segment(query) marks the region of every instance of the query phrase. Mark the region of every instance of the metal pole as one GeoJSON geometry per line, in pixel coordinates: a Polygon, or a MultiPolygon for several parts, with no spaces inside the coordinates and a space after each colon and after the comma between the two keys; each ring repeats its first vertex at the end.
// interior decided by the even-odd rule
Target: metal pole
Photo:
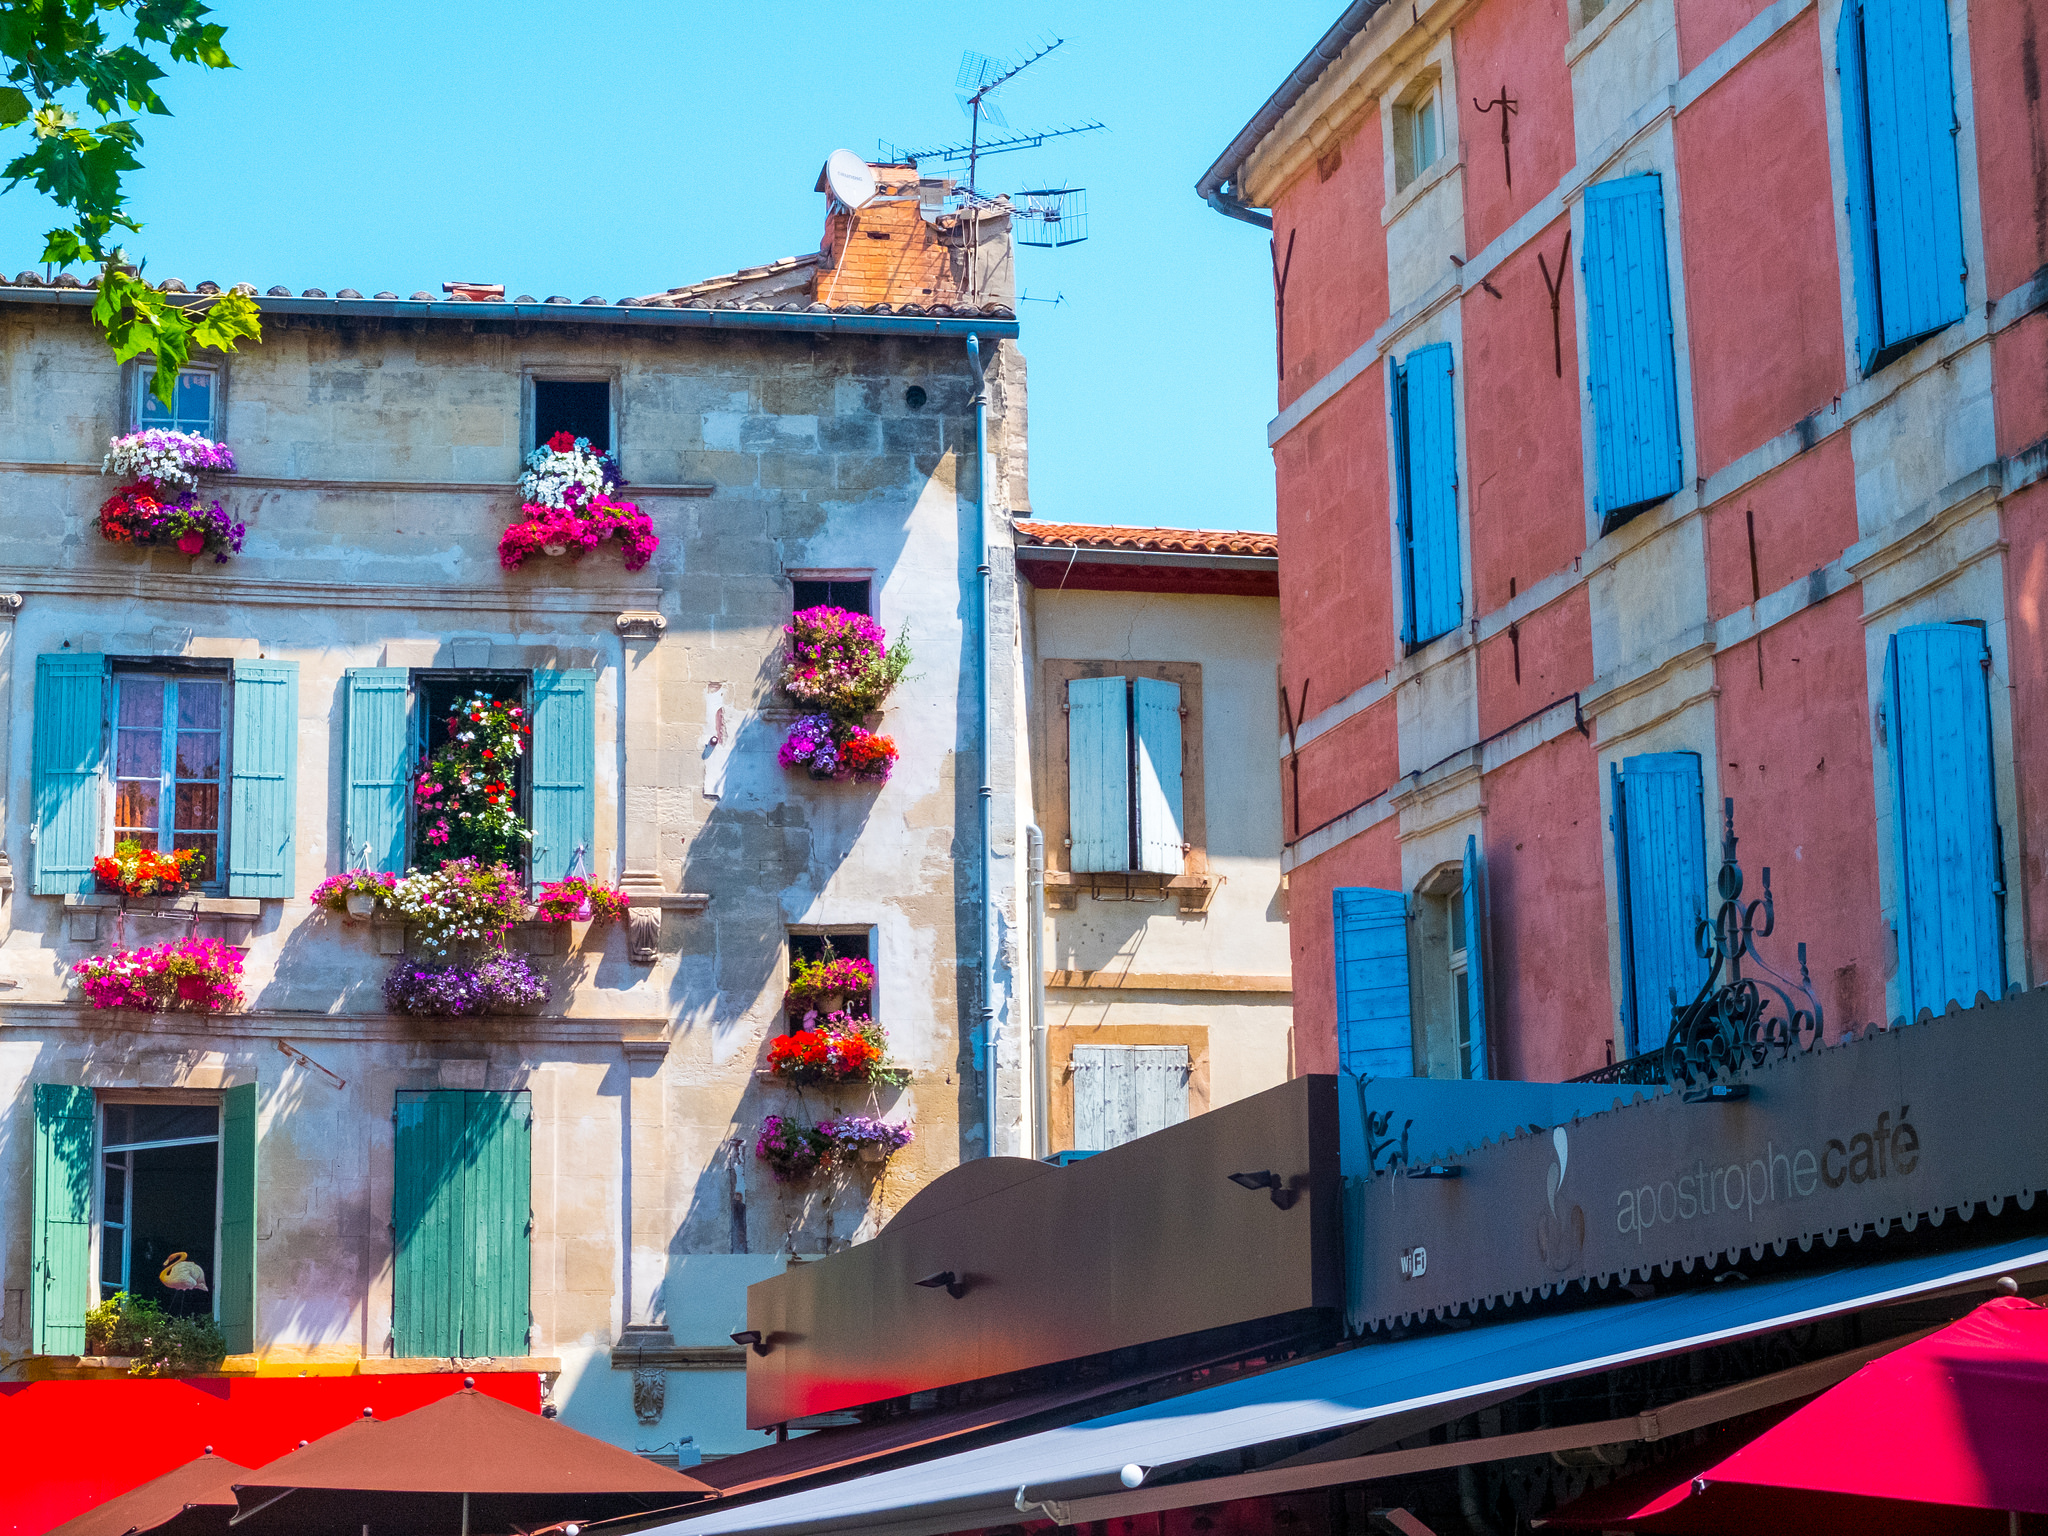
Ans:
{"type": "Polygon", "coordinates": [[[998,1112],[998,1044],[995,1020],[995,959],[991,829],[992,775],[992,712],[990,699],[992,582],[987,538],[986,379],[978,335],[967,337],[969,359],[975,373],[974,413],[975,443],[974,546],[978,577],[977,630],[975,652],[980,779],[978,799],[978,838],[981,914],[981,968],[980,1030],[983,1058],[985,1125],[985,1155],[995,1156],[998,1112]]]}
{"type": "Polygon", "coordinates": [[[1043,831],[1034,823],[1026,827],[1029,867],[1029,952],[1031,968],[1028,983],[1031,1002],[1030,1021],[1032,1039],[1033,1117],[1033,1155],[1040,1158],[1048,1157],[1050,1096],[1048,1043],[1045,1019],[1045,968],[1044,955],[1045,915],[1045,848],[1043,831]]]}

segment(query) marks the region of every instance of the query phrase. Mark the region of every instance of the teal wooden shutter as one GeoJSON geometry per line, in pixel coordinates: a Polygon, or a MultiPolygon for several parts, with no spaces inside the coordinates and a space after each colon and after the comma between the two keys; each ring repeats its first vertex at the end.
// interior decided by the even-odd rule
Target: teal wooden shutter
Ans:
{"type": "Polygon", "coordinates": [[[1143,677],[1133,680],[1133,710],[1136,746],[1136,810],[1140,870],[1177,876],[1185,872],[1184,858],[1181,688],[1176,684],[1143,677]]]}
{"type": "Polygon", "coordinates": [[[1333,900],[1339,1069],[1358,1076],[1407,1077],[1414,1075],[1406,904],[1402,892],[1367,888],[1335,888],[1333,900]]]}
{"type": "Polygon", "coordinates": [[[1857,319],[1859,368],[1866,374],[1871,371],[1883,344],[1883,326],[1880,306],[1871,178],[1871,148],[1860,0],[1843,0],[1836,37],[1839,109],[1841,113],[1846,185],[1845,216],[1851,247],[1851,264],[1857,319]]]}
{"type": "Polygon", "coordinates": [[[230,1353],[247,1354],[255,1349],[258,1085],[250,1083],[228,1089],[223,1098],[221,1152],[222,1164],[219,1262],[217,1272],[219,1323],[230,1353]]]}
{"type": "Polygon", "coordinates": [[[1877,281],[1884,343],[1892,353],[1962,317],[1965,305],[1964,258],[1956,145],[1957,122],[1953,93],[1947,13],[1943,0],[1861,0],[1862,45],[1877,281]]]}
{"type": "Polygon", "coordinates": [[[1185,1046],[1078,1046],[1072,1062],[1074,1093],[1074,1149],[1087,1151],[1103,1151],[1186,1120],[1189,1056],[1185,1046]]]}
{"type": "Polygon", "coordinates": [[[103,755],[105,659],[102,655],[61,652],[37,656],[33,750],[34,794],[34,893],[39,894],[87,894],[95,889],[92,865],[98,849],[98,816],[103,755]]]}
{"type": "Polygon", "coordinates": [[[1697,948],[1696,923],[1705,916],[1706,888],[1702,779],[1698,754],[1681,752],[1629,756],[1613,771],[1613,817],[1624,951],[1624,1014],[1636,1055],[1660,1047],[1667,1038],[1675,1009],[1691,1003],[1706,978],[1707,967],[1697,948]]]}
{"type": "Polygon", "coordinates": [[[1484,862],[1474,835],[1468,835],[1463,858],[1463,885],[1462,894],[1466,963],[1465,979],[1469,1024],[1469,1054],[1463,1066],[1466,1078],[1478,1080],[1487,1078],[1485,955],[1486,950],[1485,905],[1483,892],[1484,862]]]}
{"type": "Polygon", "coordinates": [[[407,1358],[526,1354],[530,1321],[531,1113],[530,1093],[451,1091],[399,1091],[394,1110],[394,1349],[407,1358]]]}
{"type": "Polygon", "coordinates": [[[536,671],[532,678],[531,799],[531,878],[537,882],[563,879],[579,846],[585,851],[587,868],[593,867],[595,784],[595,706],[596,674],[590,670],[536,671]]]}
{"type": "Polygon", "coordinates": [[[1901,879],[1897,932],[1907,1019],[1924,1007],[1939,1015],[1952,999],[1968,1007],[1980,991],[1995,999],[2004,993],[2002,857],[1993,786],[1984,633],[1972,624],[1938,624],[1901,629],[1889,642],[1884,683],[1895,802],[1895,835],[1901,879]]]}
{"type": "Polygon", "coordinates": [[[1414,518],[1409,479],[1408,425],[1406,373],[1400,364],[1390,358],[1388,389],[1393,447],[1393,472],[1398,560],[1402,589],[1401,640],[1405,648],[1416,644],[1416,607],[1412,533],[1414,518]]]}
{"type": "Polygon", "coordinates": [[[84,1314],[95,1299],[90,1268],[92,1174],[95,1154],[94,1095],[89,1088],[37,1083],[34,1089],[35,1133],[32,1205],[31,1288],[31,1344],[34,1354],[80,1355],[85,1347],[84,1314]]]}
{"type": "Polygon", "coordinates": [[[1458,525],[1453,352],[1449,344],[1438,344],[1409,353],[1401,367],[1406,519],[1405,553],[1411,608],[1409,644],[1422,644],[1457,627],[1462,620],[1462,579],[1458,525]]]}
{"type": "Polygon", "coordinates": [[[1595,424],[1598,489],[1595,506],[1607,528],[1619,515],[1670,497],[1681,487],[1682,462],[1660,177],[1650,173],[1593,184],[1584,194],[1585,237],[1581,263],[1586,288],[1589,388],[1595,424]]]}
{"type": "Polygon", "coordinates": [[[229,818],[229,895],[249,897],[289,897],[295,893],[296,757],[298,730],[298,665],[295,661],[235,660],[233,672],[232,778],[229,818]]]}
{"type": "Polygon", "coordinates": [[[1076,873],[1129,871],[1130,865],[1131,817],[1131,750],[1126,680],[1118,676],[1070,680],[1067,687],[1070,870],[1076,873]]]}
{"type": "Polygon", "coordinates": [[[351,668],[346,672],[346,797],[344,815],[344,846],[339,865],[402,874],[407,866],[407,805],[412,755],[409,672],[403,668],[351,668]]]}

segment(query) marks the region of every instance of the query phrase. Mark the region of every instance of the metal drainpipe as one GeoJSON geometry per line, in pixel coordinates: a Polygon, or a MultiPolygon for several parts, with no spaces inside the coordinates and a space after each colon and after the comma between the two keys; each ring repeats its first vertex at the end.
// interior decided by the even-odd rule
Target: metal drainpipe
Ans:
{"type": "Polygon", "coordinates": [[[978,815],[981,916],[981,983],[980,1028],[983,1059],[986,1156],[995,1156],[998,1109],[998,1044],[995,1026],[995,963],[991,833],[992,771],[992,714],[990,701],[992,581],[987,536],[986,378],[978,334],[965,338],[969,359],[975,373],[975,543],[979,588],[976,654],[980,775],[978,815]]]}
{"type": "Polygon", "coordinates": [[[1043,831],[1034,823],[1026,826],[1029,889],[1030,1025],[1032,1043],[1033,1119],[1033,1155],[1042,1159],[1049,1155],[1049,1118],[1050,1096],[1044,989],[1045,871],[1045,848],[1043,831]]]}

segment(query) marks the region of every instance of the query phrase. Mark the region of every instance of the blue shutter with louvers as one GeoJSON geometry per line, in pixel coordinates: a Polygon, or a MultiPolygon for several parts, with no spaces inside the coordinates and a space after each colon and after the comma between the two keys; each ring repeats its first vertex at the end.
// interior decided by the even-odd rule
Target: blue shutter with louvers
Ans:
{"type": "Polygon", "coordinates": [[[1072,873],[1121,872],[1130,869],[1131,753],[1126,682],[1122,676],[1071,680],[1067,685],[1069,809],[1072,873]]]}
{"type": "Polygon", "coordinates": [[[403,668],[352,668],[346,672],[347,701],[345,757],[346,771],[343,868],[359,867],[401,875],[406,867],[407,797],[411,752],[409,672],[403,668]]]}
{"type": "Polygon", "coordinates": [[[1393,479],[1396,508],[1397,559],[1402,587],[1401,640],[1405,647],[1416,644],[1416,611],[1411,531],[1413,520],[1408,471],[1409,456],[1407,446],[1406,374],[1400,364],[1390,358],[1388,385],[1393,447],[1393,479]]]}
{"type": "Polygon", "coordinates": [[[1682,462],[1660,177],[1650,173],[1590,185],[1584,195],[1585,238],[1581,264],[1586,287],[1589,387],[1595,424],[1598,490],[1595,506],[1607,526],[1619,515],[1670,497],[1681,487],[1682,462]]]}
{"type": "Polygon", "coordinates": [[[228,894],[243,897],[290,897],[295,891],[296,751],[298,736],[298,666],[295,661],[239,660],[234,661],[231,797],[230,801],[228,894]]]}
{"type": "Polygon", "coordinates": [[[1477,1080],[1487,1079],[1485,955],[1486,950],[1485,905],[1483,888],[1484,862],[1474,835],[1468,835],[1463,858],[1463,885],[1462,894],[1466,963],[1465,979],[1469,1025],[1469,1055],[1463,1066],[1465,1078],[1477,1080]]]}
{"type": "Polygon", "coordinates": [[[1405,896],[1400,891],[1342,887],[1333,889],[1333,904],[1339,1070],[1361,1076],[1406,1077],[1414,1075],[1414,1063],[1405,896]]]}
{"type": "Polygon", "coordinates": [[[1133,682],[1133,708],[1136,754],[1136,808],[1141,870],[1177,876],[1184,872],[1181,688],[1173,683],[1140,677],[1133,682]]]}
{"type": "Polygon", "coordinates": [[[34,778],[34,891],[38,894],[87,894],[95,889],[92,865],[98,850],[98,818],[103,750],[105,659],[102,655],[59,652],[37,657],[33,754],[34,778]]]}
{"type": "Polygon", "coordinates": [[[94,1153],[94,1096],[91,1088],[37,1083],[33,1091],[35,1140],[32,1185],[30,1295],[31,1348],[36,1354],[79,1355],[85,1352],[85,1310],[94,1302],[91,1269],[91,1214],[94,1153]]]}
{"type": "Polygon", "coordinates": [[[1846,184],[1845,217],[1852,253],[1851,265],[1858,332],[1857,342],[1859,367],[1868,374],[1884,344],[1872,203],[1870,135],[1860,0],[1843,0],[1836,37],[1839,108],[1841,112],[1846,184]]]}
{"type": "Polygon", "coordinates": [[[531,794],[531,875],[535,882],[563,879],[579,846],[586,852],[586,867],[592,867],[595,795],[595,673],[589,670],[535,671],[532,681],[531,794]]]}
{"type": "Polygon", "coordinates": [[[1411,612],[1409,644],[1422,644],[1457,627],[1462,619],[1462,584],[1458,522],[1453,353],[1449,344],[1436,344],[1408,354],[1401,367],[1405,526],[1403,532],[1411,612]]]}
{"type": "Polygon", "coordinates": [[[1954,103],[1947,12],[1944,0],[1861,0],[1862,46],[1877,282],[1885,348],[1894,351],[1961,318],[1966,304],[1954,103]]]}
{"type": "Polygon", "coordinates": [[[1952,999],[1968,1007],[1980,991],[1996,999],[2004,990],[2001,858],[1992,773],[1984,632],[1971,624],[1938,624],[1902,629],[1888,643],[1885,682],[1888,745],[1892,762],[1900,888],[1897,928],[1902,990],[1909,1020],[1923,1007],[1939,1014],[1952,999]]]}
{"type": "Polygon", "coordinates": [[[1676,1008],[1691,1002],[1706,978],[1706,963],[1696,948],[1696,924],[1706,912],[1702,777],[1698,755],[1682,752],[1626,757],[1613,774],[1615,831],[1624,946],[1624,1009],[1636,1054],[1662,1046],[1676,1008]]]}

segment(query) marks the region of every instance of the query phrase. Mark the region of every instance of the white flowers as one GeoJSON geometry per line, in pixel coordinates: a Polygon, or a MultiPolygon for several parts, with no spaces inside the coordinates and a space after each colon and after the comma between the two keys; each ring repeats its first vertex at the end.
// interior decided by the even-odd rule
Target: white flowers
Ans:
{"type": "Polygon", "coordinates": [[[235,466],[229,449],[201,435],[152,427],[110,439],[109,450],[103,461],[103,473],[149,482],[166,491],[194,491],[200,472],[232,472],[235,466]]]}
{"type": "Polygon", "coordinates": [[[574,506],[616,488],[607,460],[585,439],[578,438],[567,450],[544,445],[527,456],[527,468],[519,480],[523,504],[558,510],[573,510],[574,506]]]}

